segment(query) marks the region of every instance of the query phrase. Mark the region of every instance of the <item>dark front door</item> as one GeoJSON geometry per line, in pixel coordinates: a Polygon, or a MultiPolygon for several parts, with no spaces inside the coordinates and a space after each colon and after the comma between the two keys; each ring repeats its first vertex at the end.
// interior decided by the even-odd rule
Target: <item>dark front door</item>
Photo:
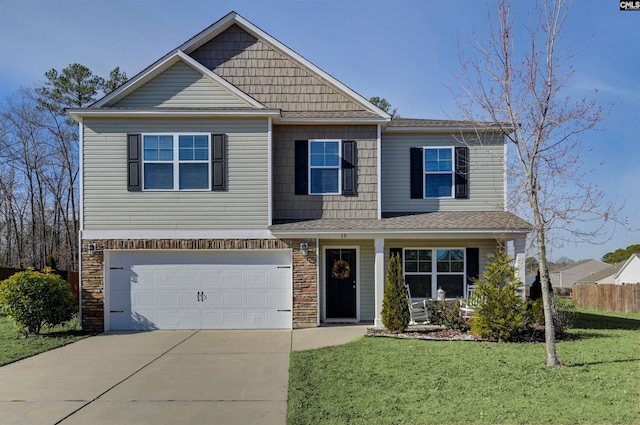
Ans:
{"type": "Polygon", "coordinates": [[[327,318],[356,318],[356,265],[356,249],[326,249],[325,253],[326,263],[325,277],[326,285],[326,314],[327,318]]]}

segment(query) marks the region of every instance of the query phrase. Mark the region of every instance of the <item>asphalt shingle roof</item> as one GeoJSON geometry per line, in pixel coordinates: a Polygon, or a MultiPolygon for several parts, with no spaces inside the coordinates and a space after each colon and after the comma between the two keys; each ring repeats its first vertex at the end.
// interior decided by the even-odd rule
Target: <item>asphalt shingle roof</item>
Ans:
{"type": "Polygon", "coordinates": [[[442,212],[420,213],[388,213],[381,219],[341,219],[327,218],[282,222],[269,226],[273,232],[284,231],[367,231],[385,230],[410,231],[469,230],[483,230],[495,232],[504,231],[530,231],[532,226],[512,213],[499,211],[489,212],[442,212]]]}

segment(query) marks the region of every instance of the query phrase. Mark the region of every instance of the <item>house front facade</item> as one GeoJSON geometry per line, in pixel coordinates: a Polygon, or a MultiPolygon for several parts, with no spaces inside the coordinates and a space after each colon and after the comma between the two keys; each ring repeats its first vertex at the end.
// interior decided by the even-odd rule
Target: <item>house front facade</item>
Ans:
{"type": "Polygon", "coordinates": [[[86,330],[178,329],[245,329],[314,327],[324,323],[367,322],[380,327],[386,265],[392,253],[401,255],[405,277],[414,298],[432,298],[441,287],[449,299],[465,295],[469,284],[487,267],[487,255],[506,243],[513,244],[516,261],[524,282],[524,245],[530,225],[506,210],[505,139],[489,125],[481,132],[467,122],[394,118],[233,11],[154,63],[113,92],[89,107],[68,110],[79,123],[81,182],[81,321],[86,330]]]}

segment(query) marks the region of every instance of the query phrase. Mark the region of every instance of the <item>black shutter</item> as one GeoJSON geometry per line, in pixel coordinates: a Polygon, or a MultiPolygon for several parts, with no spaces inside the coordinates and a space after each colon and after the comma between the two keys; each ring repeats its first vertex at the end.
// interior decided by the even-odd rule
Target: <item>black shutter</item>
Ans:
{"type": "Polygon", "coordinates": [[[390,254],[390,258],[395,255],[397,254],[399,257],[402,265],[403,255],[403,249],[401,248],[390,248],[389,251],[390,254]]]}
{"type": "Polygon", "coordinates": [[[468,199],[468,147],[455,147],[455,198],[458,199],[468,199]]]}
{"type": "Polygon", "coordinates": [[[308,195],[308,140],[297,140],[295,143],[295,195],[308,195]]]}
{"type": "Polygon", "coordinates": [[[141,174],[141,134],[127,134],[127,140],[128,180],[127,178],[128,186],[128,191],[142,191],[141,174]]]}
{"type": "Polygon", "coordinates": [[[410,148],[410,195],[411,199],[424,199],[424,183],[423,160],[423,148],[410,148]]]}
{"type": "Polygon", "coordinates": [[[226,139],[225,134],[211,134],[212,146],[211,164],[212,176],[212,191],[222,191],[226,190],[226,157],[225,153],[226,149],[226,139]]]}
{"type": "Polygon", "coordinates": [[[344,141],[342,144],[342,194],[346,196],[353,196],[357,195],[357,156],[356,141],[344,141]]]}
{"type": "Polygon", "coordinates": [[[467,284],[473,284],[474,281],[479,278],[479,248],[466,248],[466,266],[467,284]]]}

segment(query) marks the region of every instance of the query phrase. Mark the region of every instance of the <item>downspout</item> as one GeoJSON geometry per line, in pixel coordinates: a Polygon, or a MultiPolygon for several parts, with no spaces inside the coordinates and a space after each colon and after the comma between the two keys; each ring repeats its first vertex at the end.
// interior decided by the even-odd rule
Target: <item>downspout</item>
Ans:
{"type": "Polygon", "coordinates": [[[267,172],[268,178],[268,221],[267,226],[272,226],[273,202],[273,173],[272,175],[273,167],[272,163],[273,159],[273,127],[272,118],[268,116],[268,168],[267,172]]]}
{"type": "Polygon", "coordinates": [[[83,323],[82,294],[82,236],[84,228],[84,204],[83,181],[84,172],[83,165],[83,138],[84,134],[83,129],[83,119],[81,116],[79,123],[79,170],[80,170],[79,177],[79,199],[80,205],[78,222],[79,220],[78,244],[78,301],[79,321],[81,328],[83,323]]]}
{"type": "Polygon", "coordinates": [[[382,172],[381,165],[381,135],[382,127],[380,123],[377,126],[377,186],[377,218],[381,219],[382,196],[381,195],[382,172]]]}

